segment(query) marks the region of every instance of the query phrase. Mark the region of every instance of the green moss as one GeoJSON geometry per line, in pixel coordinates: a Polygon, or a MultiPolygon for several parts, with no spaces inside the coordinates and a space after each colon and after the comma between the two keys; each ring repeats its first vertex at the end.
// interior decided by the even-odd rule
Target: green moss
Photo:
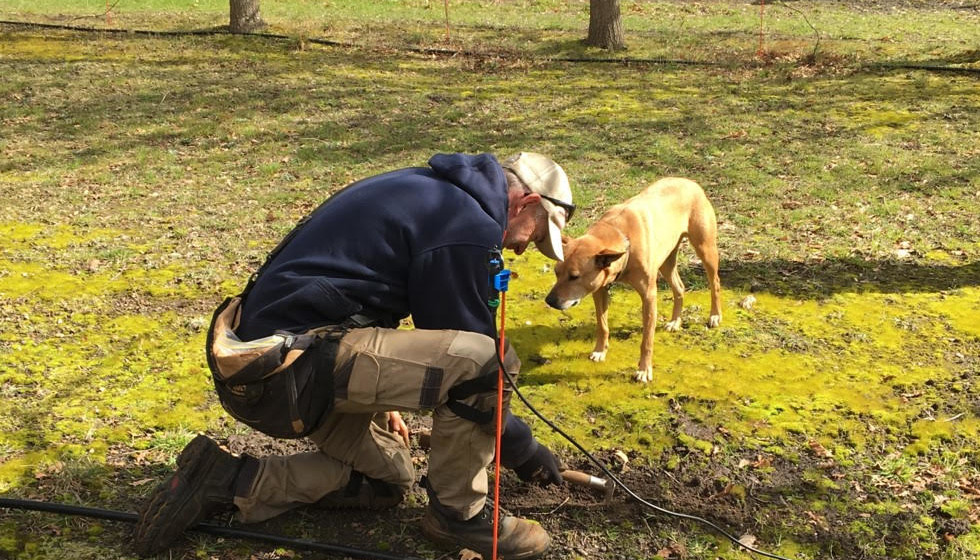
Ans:
{"type": "Polygon", "coordinates": [[[693,451],[699,451],[705,455],[709,455],[712,453],[714,446],[712,442],[699,439],[680,433],[677,437],[678,441],[693,451]]]}
{"type": "Polygon", "coordinates": [[[937,317],[940,325],[947,324],[950,329],[968,336],[980,338],[980,320],[976,320],[980,315],[980,287],[974,286],[966,286],[958,289],[954,292],[937,294],[924,298],[923,305],[933,316],[937,317]]]}
{"type": "Polygon", "coordinates": [[[839,489],[838,484],[833,480],[820,471],[808,470],[802,474],[802,479],[812,485],[821,493],[828,493],[839,489]]]}
{"type": "Polygon", "coordinates": [[[900,513],[903,509],[901,503],[892,501],[880,501],[878,502],[863,504],[861,508],[864,512],[880,515],[895,515],[900,513]]]}
{"type": "Polygon", "coordinates": [[[933,449],[949,442],[958,437],[964,438],[968,441],[975,441],[980,433],[980,420],[975,417],[961,417],[954,419],[940,419],[916,420],[911,424],[910,431],[913,441],[904,451],[911,455],[920,455],[928,453],[933,449]]]}
{"type": "Polygon", "coordinates": [[[100,536],[104,533],[104,528],[100,523],[95,523],[88,527],[86,532],[89,537],[96,538],[100,536]]]}
{"type": "MultiPolygon", "coordinates": [[[[8,343],[0,348],[0,383],[35,394],[29,408],[7,407],[0,417],[3,435],[0,443],[13,451],[11,457],[0,466],[0,487],[9,488],[25,473],[57,457],[103,457],[110,445],[132,441],[132,428],[149,429],[203,428],[222,414],[216,404],[202,352],[205,334],[172,310],[139,315],[107,311],[105,299],[116,293],[142,292],[148,297],[171,297],[195,289],[174,283],[180,267],[174,265],[153,269],[74,273],[58,270],[57,263],[3,262],[8,273],[0,278],[0,292],[13,301],[23,301],[28,310],[42,302],[58,301],[60,310],[48,308],[31,339],[7,331],[1,339],[8,343]],[[24,452],[29,447],[40,448],[43,452],[24,452]]],[[[36,250],[61,251],[81,241],[117,234],[103,230],[75,235],[68,229],[6,224],[0,232],[8,246],[32,247],[36,250]]]]}
{"type": "Polygon", "coordinates": [[[972,509],[972,505],[969,501],[961,499],[951,499],[944,502],[940,505],[940,510],[947,515],[953,518],[961,519],[968,518],[972,509]]]}
{"type": "MultiPolygon", "coordinates": [[[[606,362],[596,364],[586,359],[592,348],[594,321],[591,300],[560,314],[541,302],[554,280],[548,264],[539,256],[529,254],[510,261],[518,275],[509,294],[508,333],[525,359],[523,383],[527,392],[549,403],[561,403],[568,422],[578,424],[576,408],[592,406],[613,415],[630,414],[634,425],[649,426],[649,438],[666,431],[670,399],[696,399],[698,413],[731,431],[735,437],[762,437],[777,443],[801,436],[842,433],[848,445],[839,446],[836,439],[823,435],[822,444],[842,461],[879,437],[869,437],[868,422],[899,426],[910,424],[915,441],[908,450],[914,454],[952,436],[975,437],[978,428],[971,419],[961,418],[949,424],[918,420],[901,395],[926,390],[952,374],[942,361],[942,348],[949,346],[948,333],[963,306],[970,309],[977,290],[968,287],[940,300],[931,294],[905,293],[900,304],[891,294],[840,292],[825,300],[802,300],[756,292],[757,302],[751,313],[733,312],[730,302],[721,329],[707,330],[699,324],[709,303],[703,290],[691,291],[685,299],[686,308],[702,310],[690,313],[685,329],[678,333],[656,332],[654,381],[644,386],[631,381],[641,335],[638,298],[630,288],[614,287],[609,315],[613,336],[606,362]],[[941,359],[922,360],[923,351],[941,359]]],[[[707,453],[714,443],[674,433],[674,437],[690,447],[707,453]]],[[[641,447],[635,434],[618,434],[615,444],[641,447]]],[[[723,296],[727,302],[737,301],[741,295],[726,290],[723,296]]],[[[576,434],[588,437],[592,428],[581,423],[576,434]]],[[[669,296],[661,293],[662,309],[669,305],[669,296]]],[[[653,444],[652,454],[665,447],[653,444]]]]}
{"type": "Polygon", "coordinates": [[[918,116],[906,109],[892,108],[885,108],[879,103],[855,103],[851,108],[848,117],[854,125],[861,128],[869,135],[877,138],[881,138],[905,129],[915,130],[918,116]]]}
{"type": "MultiPolygon", "coordinates": [[[[99,270],[97,266],[72,270],[65,268],[73,262],[62,258],[64,250],[97,240],[103,242],[116,239],[121,232],[103,229],[82,232],[63,226],[48,228],[34,224],[0,224],[0,241],[11,251],[40,250],[51,256],[40,261],[13,261],[0,258],[0,295],[10,299],[28,297],[43,301],[60,301],[76,299],[83,296],[104,296],[121,292],[137,290],[156,297],[188,297],[199,293],[193,284],[180,282],[187,273],[188,267],[183,263],[172,263],[161,266],[128,267],[124,270],[99,270]]],[[[128,248],[136,253],[145,252],[147,247],[131,244],[128,248]]]]}
{"type": "Polygon", "coordinates": [[[23,452],[23,442],[14,442],[20,444],[21,449],[15,454],[7,455],[6,459],[0,464],[0,493],[7,493],[23,478],[34,471],[38,467],[53,461],[58,452],[52,449],[47,449],[43,451],[23,452]]]}

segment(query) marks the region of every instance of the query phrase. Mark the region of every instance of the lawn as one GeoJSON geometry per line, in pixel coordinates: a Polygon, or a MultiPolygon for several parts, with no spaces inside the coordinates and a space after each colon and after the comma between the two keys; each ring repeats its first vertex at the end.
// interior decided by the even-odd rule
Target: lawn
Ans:
{"type": "MultiPolygon", "coordinates": [[[[107,22],[102,1],[10,0],[0,7],[0,20],[104,28],[101,32],[0,23],[0,480],[0,495],[132,511],[170,470],[182,445],[200,431],[234,446],[255,449],[254,437],[222,411],[211,391],[202,349],[209,314],[224,296],[236,293],[280,237],[328,195],[361,176],[424,163],[436,152],[547,152],[567,169],[580,210],[568,229],[577,236],[606,209],[664,175],[688,176],[703,185],[719,216],[724,322],[708,331],[706,282],[690,248],[682,248],[686,324],[679,333],[657,332],[652,383],[631,381],[640,349],[639,299],[627,288],[614,290],[610,319],[614,339],[606,363],[588,361],[594,320],[591,301],[560,314],[542,302],[554,276],[541,255],[505,255],[516,274],[509,293],[507,331],[523,360],[522,391],[533,404],[655,504],[709,519],[761,549],[794,559],[972,559],[980,555],[980,165],[980,11],[968,2],[702,2],[622,2],[629,50],[613,54],[583,47],[588,1],[451,2],[448,40],[442,1],[265,2],[266,36],[221,34],[228,5],[216,0],[116,3],[107,22]],[[120,29],[192,33],[122,33],[120,29]]],[[[544,524],[556,541],[549,558],[747,558],[720,535],[701,525],[649,512],[621,497],[605,505],[580,490],[538,493],[505,476],[503,505],[544,524]]],[[[0,509],[0,558],[131,558],[126,524],[0,509]]],[[[261,529],[317,540],[351,539],[363,547],[406,556],[445,557],[423,541],[416,522],[425,504],[412,500],[377,525],[372,518],[303,511],[284,516],[261,529]]],[[[175,547],[174,558],[316,558],[315,553],[197,535],[175,547]]],[[[569,465],[595,472],[571,445],[520,404],[514,408],[569,465]]],[[[660,309],[669,309],[669,290],[661,289],[660,309]]]]}

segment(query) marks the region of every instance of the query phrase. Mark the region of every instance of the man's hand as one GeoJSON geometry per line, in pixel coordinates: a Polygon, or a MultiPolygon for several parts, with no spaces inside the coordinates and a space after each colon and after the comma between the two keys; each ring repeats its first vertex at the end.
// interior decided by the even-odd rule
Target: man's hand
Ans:
{"type": "Polygon", "coordinates": [[[549,449],[545,446],[539,443],[536,452],[524,463],[514,468],[515,472],[522,481],[529,482],[545,486],[552,484],[562,484],[563,480],[560,473],[560,469],[557,460],[549,449]]]}
{"type": "Polygon", "coordinates": [[[410,440],[408,427],[402,418],[399,412],[395,411],[390,411],[388,414],[388,428],[390,432],[400,435],[405,443],[406,447],[410,447],[410,440]]]}

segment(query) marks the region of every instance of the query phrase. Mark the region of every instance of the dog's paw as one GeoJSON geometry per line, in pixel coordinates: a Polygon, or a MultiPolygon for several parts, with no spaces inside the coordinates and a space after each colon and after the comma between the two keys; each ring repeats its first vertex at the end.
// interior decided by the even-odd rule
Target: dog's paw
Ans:
{"type": "Polygon", "coordinates": [[[682,320],[679,318],[675,320],[670,321],[665,324],[665,330],[668,332],[676,332],[680,330],[682,325],[682,320]]]}
{"type": "Polygon", "coordinates": [[[595,351],[590,354],[589,359],[594,362],[601,362],[605,360],[606,355],[606,351],[595,351]]]}
{"type": "Polygon", "coordinates": [[[719,314],[717,315],[712,315],[709,317],[708,328],[715,328],[719,326],[723,317],[719,314]]]}
{"type": "Polygon", "coordinates": [[[652,380],[652,368],[645,369],[639,369],[634,373],[634,378],[637,382],[646,383],[652,380]]]}

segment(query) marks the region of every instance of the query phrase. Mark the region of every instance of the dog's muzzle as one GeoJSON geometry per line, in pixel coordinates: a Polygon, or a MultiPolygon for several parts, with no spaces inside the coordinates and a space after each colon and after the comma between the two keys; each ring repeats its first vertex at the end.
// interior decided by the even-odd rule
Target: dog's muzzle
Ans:
{"type": "Polygon", "coordinates": [[[553,308],[559,310],[565,310],[573,306],[577,305],[580,301],[580,299],[576,299],[572,300],[562,301],[553,293],[549,293],[545,300],[548,305],[553,308]]]}

